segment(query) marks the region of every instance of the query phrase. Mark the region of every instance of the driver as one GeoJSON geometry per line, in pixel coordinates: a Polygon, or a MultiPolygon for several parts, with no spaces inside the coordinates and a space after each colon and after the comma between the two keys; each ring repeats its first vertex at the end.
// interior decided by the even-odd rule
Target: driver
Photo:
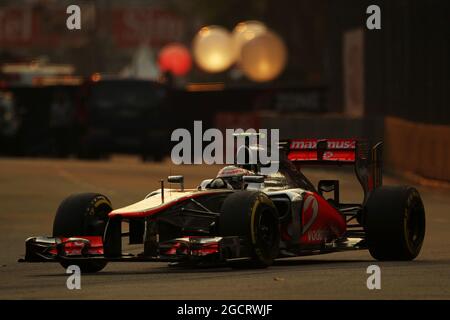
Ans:
{"type": "Polygon", "coordinates": [[[235,166],[227,166],[223,168],[218,172],[216,179],[221,179],[224,181],[234,189],[242,189],[243,185],[243,176],[254,175],[252,171],[242,168],[235,166]]]}

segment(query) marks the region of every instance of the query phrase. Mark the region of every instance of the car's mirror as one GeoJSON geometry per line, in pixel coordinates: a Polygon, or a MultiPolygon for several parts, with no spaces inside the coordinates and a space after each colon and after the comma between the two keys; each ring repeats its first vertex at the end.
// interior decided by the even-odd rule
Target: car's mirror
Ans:
{"type": "Polygon", "coordinates": [[[320,180],[318,184],[318,190],[319,194],[323,196],[324,193],[334,192],[334,201],[338,203],[339,203],[339,181],[337,180],[320,180]]]}
{"type": "Polygon", "coordinates": [[[177,175],[173,176],[168,176],[168,178],[167,179],[169,183],[176,183],[180,184],[181,190],[182,191],[184,191],[184,176],[182,175],[177,175]]]}

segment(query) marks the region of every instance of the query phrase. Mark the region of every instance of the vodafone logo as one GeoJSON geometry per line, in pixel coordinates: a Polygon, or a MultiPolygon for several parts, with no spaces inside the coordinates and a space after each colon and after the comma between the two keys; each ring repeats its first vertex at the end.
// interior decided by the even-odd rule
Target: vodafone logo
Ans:
{"type": "Polygon", "coordinates": [[[310,241],[321,241],[326,240],[327,236],[328,236],[328,232],[324,231],[326,230],[315,230],[309,231],[307,234],[309,242],[310,241]]]}
{"type": "Polygon", "coordinates": [[[312,195],[308,194],[305,199],[304,202],[303,209],[302,213],[304,226],[303,230],[303,234],[304,233],[309,229],[316,219],[318,214],[318,203],[316,198],[312,195]]]}

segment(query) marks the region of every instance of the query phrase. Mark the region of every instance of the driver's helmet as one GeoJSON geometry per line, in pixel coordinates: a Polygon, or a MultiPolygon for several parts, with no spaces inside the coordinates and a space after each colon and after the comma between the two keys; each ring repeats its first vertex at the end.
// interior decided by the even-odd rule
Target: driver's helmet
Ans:
{"type": "Polygon", "coordinates": [[[241,189],[243,185],[243,176],[254,175],[252,171],[242,168],[235,166],[226,166],[219,171],[216,178],[220,178],[224,180],[226,182],[234,189],[241,189]]]}

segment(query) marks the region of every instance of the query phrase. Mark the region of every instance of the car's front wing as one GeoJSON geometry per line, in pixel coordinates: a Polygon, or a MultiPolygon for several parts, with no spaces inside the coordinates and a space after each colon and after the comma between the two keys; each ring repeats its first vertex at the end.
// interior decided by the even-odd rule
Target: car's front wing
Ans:
{"type": "Polygon", "coordinates": [[[158,243],[157,255],[151,256],[147,256],[143,254],[123,254],[118,257],[109,257],[104,254],[103,240],[101,236],[82,236],[69,238],[61,237],[31,237],[26,240],[26,249],[25,258],[18,261],[21,262],[61,262],[66,261],[76,264],[77,261],[94,260],[121,262],[163,261],[172,262],[224,263],[236,260],[244,260],[250,258],[245,245],[242,245],[243,240],[238,237],[215,237],[193,236],[178,238],[163,242],[158,243]]]}

